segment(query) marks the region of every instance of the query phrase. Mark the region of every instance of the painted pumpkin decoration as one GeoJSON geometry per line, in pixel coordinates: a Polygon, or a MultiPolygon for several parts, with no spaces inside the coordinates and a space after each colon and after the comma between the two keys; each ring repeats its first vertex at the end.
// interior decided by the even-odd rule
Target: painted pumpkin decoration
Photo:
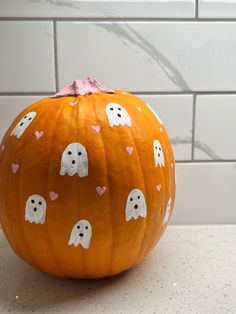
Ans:
{"type": "Polygon", "coordinates": [[[83,81],[77,80],[53,97],[44,99],[30,106],[17,117],[6,133],[0,147],[0,213],[1,223],[8,240],[15,252],[26,262],[38,269],[57,276],[79,278],[100,278],[120,273],[138,264],[153,248],[164,232],[172,212],[175,196],[175,166],[173,152],[164,126],[155,112],[145,102],[131,94],[117,90],[112,90],[104,87],[96,81],[89,78],[83,81]]]}

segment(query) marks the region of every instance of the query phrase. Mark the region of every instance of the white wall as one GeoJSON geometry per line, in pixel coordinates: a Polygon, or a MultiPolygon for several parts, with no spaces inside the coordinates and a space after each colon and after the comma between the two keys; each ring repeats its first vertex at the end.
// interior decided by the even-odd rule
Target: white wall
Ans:
{"type": "Polygon", "coordinates": [[[236,146],[235,142],[236,122],[236,0],[228,2],[216,0],[194,1],[190,0],[156,1],[76,1],[70,0],[54,1],[0,0],[0,139],[13,119],[24,107],[37,100],[52,94],[69,82],[76,78],[95,77],[109,87],[124,89],[135,93],[152,105],[165,123],[173,145],[177,163],[177,198],[172,223],[236,223],[236,146]]]}

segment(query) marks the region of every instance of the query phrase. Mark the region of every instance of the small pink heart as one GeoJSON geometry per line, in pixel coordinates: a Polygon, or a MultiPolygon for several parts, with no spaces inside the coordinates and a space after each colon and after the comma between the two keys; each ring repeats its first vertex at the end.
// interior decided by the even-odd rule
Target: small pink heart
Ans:
{"type": "Polygon", "coordinates": [[[130,156],[131,155],[132,155],[134,148],[132,146],[128,147],[127,145],[126,150],[130,156]]]}
{"type": "Polygon", "coordinates": [[[164,129],[160,128],[160,132],[163,132],[163,130],[164,129]]]}
{"type": "Polygon", "coordinates": [[[173,169],[174,165],[173,166],[173,161],[171,164],[171,168],[173,169]]]}
{"type": "Polygon", "coordinates": [[[101,196],[105,193],[106,189],[106,187],[105,186],[99,187],[101,186],[97,186],[96,189],[97,193],[101,196]]]}
{"type": "Polygon", "coordinates": [[[39,140],[43,135],[43,131],[36,131],[35,134],[36,139],[39,140]]]}
{"type": "Polygon", "coordinates": [[[12,171],[14,174],[18,171],[19,167],[19,165],[17,164],[12,163],[14,164],[11,165],[12,171]]]}
{"type": "Polygon", "coordinates": [[[156,187],[157,191],[160,192],[161,188],[161,184],[158,184],[156,187]]]}
{"type": "Polygon", "coordinates": [[[137,110],[141,111],[143,110],[139,107],[137,107],[137,110]]]}
{"type": "Polygon", "coordinates": [[[50,198],[52,201],[56,200],[59,196],[56,192],[52,191],[50,193],[50,198]]]}
{"type": "Polygon", "coordinates": [[[5,150],[5,146],[4,145],[1,147],[1,151],[4,151],[5,150]]]}
{"type": "Polygon", "coordinates": [[[77,103],[77,101],[73,102],[70,103],[71,106],[75,106],[77,103]]]}
{"type": "Polygon", "coordinates": [[[92,125],[91,129],[92,128],[96,133],[99,133],[101,129],[101,126],[99,125],[92,125]]]}

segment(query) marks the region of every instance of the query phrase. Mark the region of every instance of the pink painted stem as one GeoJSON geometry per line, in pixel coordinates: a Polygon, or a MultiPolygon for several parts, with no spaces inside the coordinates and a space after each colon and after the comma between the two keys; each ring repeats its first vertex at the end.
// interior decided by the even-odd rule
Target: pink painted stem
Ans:
{"type": "Polygon", "coordinates": [[[98,93],[114,93],[114,90],[105,87],[99,83],[96,79],[92,79],[88,77],[87,79],[83,80],[76,80],[70,85],[65,86],[63,89],[53,96],[54,97],[73,96],[77,96],[81,95],[81,96],[98,93]]]}

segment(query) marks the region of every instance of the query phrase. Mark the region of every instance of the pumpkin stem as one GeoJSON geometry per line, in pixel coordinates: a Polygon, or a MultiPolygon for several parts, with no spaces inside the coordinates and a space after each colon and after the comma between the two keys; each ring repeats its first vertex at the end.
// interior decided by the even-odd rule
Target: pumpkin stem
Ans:
{"type": "Polygon", "coordinates": [[[65,86],[63,89],[53,96],[54,97],[73,96],[82,96],[97,93],[103,93],[101,92],[108,93],[113,93],[115,92],[111,89],[107,88],[100,84],[96,79],[92,79],[88,77],[87,79],[83,80],[76,80],[70,85],[65,86]]]}

